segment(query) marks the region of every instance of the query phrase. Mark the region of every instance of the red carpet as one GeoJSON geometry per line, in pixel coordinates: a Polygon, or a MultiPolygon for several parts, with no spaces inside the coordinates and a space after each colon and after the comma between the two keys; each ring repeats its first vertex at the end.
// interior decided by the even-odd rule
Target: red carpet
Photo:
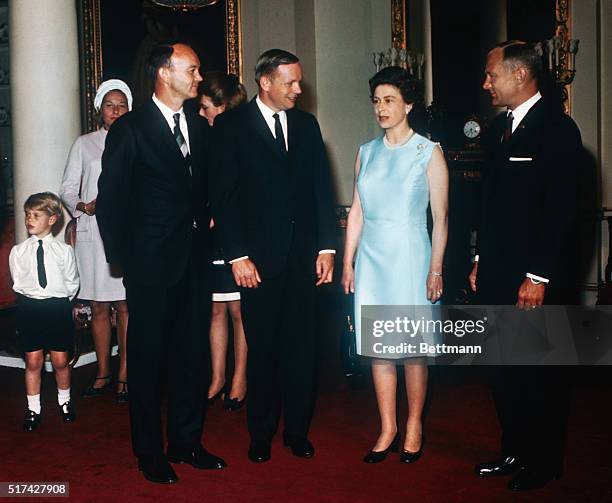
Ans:
{"type": "MultiPolygon", "coordinates": [[[[180,481],[175,486],[159,486],[146,482],[138,472],[130,449],[127,407],[115,403],[112,395],[94,399],[76,399],[78,418],[74,424],[63,424],[55,407],[54,381],[51,375],[44,375],[42,424],[35,433],[27,433],[20,430],[24,407],[22,370],[1,368],[0,379],[3,384],[0,425],[1,481],[70,481],[70,501],[95,502],[166,501],[241,502],[398,502],[402,501],[457,502],[537,501],[590,502],[612,501],[612,462],[610,452],[610,426],[612,422],[612,398],[609,369],[582,369],[572,406],[565,477],[541,490],[518,494],[509,493],[505,488],[506,479],[479,480],[471,471],[474,463],[497,455],[498,435],[495,415],[488,392],[481,383],[478,369],[435,369],[432,378],[432,400],[426,427],[425,456],[415,465],[401,465],[396,454],[377,465],[365,465],[361,460],[377,435],[377,414],[371,388],[355,391],[348,389],[343,377],[328,369],[323,373],[339,377],[327,380],[320,396],[310,436],[317,449],[315,458],[308,460],[296,459],[275,439],[271,462],[259,465],[249,462],[246,456],[248,441],[244,410],[226,414],[218,401],[211,407],[205,429],[205,447],[227,459],[229,468],[216,472],[198,471],[187,465],[176,466],[180,481]]],[[[93,375],[93,365],[74,371],[74,390],[78,396],[93,375]]]]}
{"type": "MultiPolygon", "coordinates": [[[[11,306],[15,301],[15,296],[12,287],[12,281],[10,276],[9,263],[9,255],[11,250],[15,243],[15,221],[13,216],[9,216],[4,223],[4,227],[1,228],[0,237],[0,308],[11,306]]],[[[20,223],[24,222],[21,218],[20,223]]]]}

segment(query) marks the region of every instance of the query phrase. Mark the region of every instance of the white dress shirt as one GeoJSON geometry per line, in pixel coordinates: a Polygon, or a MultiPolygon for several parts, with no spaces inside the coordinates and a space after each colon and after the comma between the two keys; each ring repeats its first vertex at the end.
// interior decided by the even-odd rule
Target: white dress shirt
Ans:
{"type": "Polygon", "coordinates": [[[10,272],[13,280],[13,291],[33,299],[64,298],[68,297],[72,300],[76,295],[79,289],[79,279],[74,252],[72,247],[56,239],[50,234],[42,238],[44,255],[44,262],[47,284],[45,288],[41,287],[38,280],[37,255],[39,237],[32,236],[12,248],[9,257],[10,272]]]}
{"type": "MultiPolygon", "coordinates": [[[[513,116],[512,131],[513,133],[530,110],[542,97],[539,91],[536,94],[518,106],[513,110],[508,109],[507,115],[511,112],[513,116]]],[[[549,279],[527,272],[526,277],[531,279],[533,283],[537,284],[540,283],[549,283],[549,279]]],[[[474,257],[475,262],[479,262],[479,254],[474,257]]]]}
{"type": "MultiPolygon", "coordinates": [[[[285,144],[287,151],[289,150],[288,139],[288,135],[287,116],[285,111],[276,112],[270,108],[260,99],[259,95],[257,95],[256,102],[274,138],[276,138],[275,127],[275,120],[273,116],[274,114],[278,114],[285,140],[285,144]]],[[[229,261],[229,264],[250,258],[248,256],[242,256],[229,261]]],[[[330,253],[335,254],[336,250],[331,249],[319,250],[319,255],[325,253],[330,253]]]]}
{"type": "Polygon", "coordinates": [[[285,141],[286,150],[289,151],[288,139],[288,135],[287,116],[285,111],[276,112],[270,108],[265,104],[263,102],[258,95],[256,98],[256,102],[274,138],[276,138],[274,114],[278,114],[282,129],[285,141]]]}
{"type": "Polygon", "coordinates": [[[179,123],[179,127],[182,134],[185,139],[188,148],[190,152],[189,134],[184,111],[183,107],[175,111],[170,108],[158,99],[154,93],[152,99],[163,115],[167,122],[173,135],[175,125],[174,116],[177,112],[180,116],[179,123]]]}
{"type": "Polygon", "coordinates": [[[508,113],[512,112],[513,118],[512,132],[514,132],[520,123],[529,111],[542,97],[539,91],[537,93],[517,107],[513,110],[508,109],[508,113]]]}

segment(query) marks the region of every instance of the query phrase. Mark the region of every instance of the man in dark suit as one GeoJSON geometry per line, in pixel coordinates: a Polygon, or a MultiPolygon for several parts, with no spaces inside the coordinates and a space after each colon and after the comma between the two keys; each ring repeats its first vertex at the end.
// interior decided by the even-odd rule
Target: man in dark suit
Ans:
{"type": "Polygon", "coordinates": [[[248,346],[248,423],[251,440],[248,456],[254,463],[270,460],[270,444],[277,426],[278,416],[276,383],[280,380],[284,419],[284,442],[298,457],[311,457],[315,451],[307,436],[314,400],[313,393],[315,360],[315,286],[331,282],[334,262],[334,221],[332,185],[326,153],[317,121],[313,116],[293,108],[301,92],[302,69],[297,56],[275,48],[261,55],[254,71],[259,90],[257,97],[246,105],[222,114],[215,120],[213,150],[213,180],[211,191],[213,214],[226,257],[232,265],[232,272],[241,292],[244,325],[248,346]]]}
{"type": "Polygon", "coordinates": [[[203,423],[205,344],[206,323],[198,324],[198,300],[207,295],[209,288],[198,267],[206,263],[208,232],[206,153],[208,145],[208,126],[194,114],[184,113],[182,102],[197,95],[197,85],[201,80],[198,57],[190,47],[182,44],[161,44],[152,50],[147,66],[156,87],[152,100],[115,123],[109,132],[103,156],[97,203],[97,216],[108,262],[122,266],[130,315],[127,350],[129,364],[130,414],[133,450],[139,461],[139,468],[147,479],[159,483],[172,483],[179,480],[168,462],[186,462],[197,468],[219,469],[225,466],[224,461],[204,450],[200,443],[203,423]],[[160,378],[165,365],[168,371],[167,431],[168,449],[164,455],[160,415],[160,378]]]}
{"type": "MultiPolygon", "coordinates": [[[[483,179],[483,213],[478,234],[478,256],[469,279],[481,304],[515,305],[528,311],[544,304],[566,304],[572,302],[571,292],[574,285],[571,271],[577,269],[568,254],[576,215],[576,187],[582,152],[580,134],[573,120],[564,114],[558,103],[540,95],[541,61],[533,46],[516,40],[498,45],[488,54],[483,88],[489,92],[494,106],[505,106],[509,110],[494,119],[484,143],[488,159],[483,179]]],[[[562,371],[554,367],[507,367],[496,368],[493,380],[493,395],[502,431],[502,455],[500,459],[477,465],[476,472],[483,476],[516,474],[509,484],[511,490],[522,490],[540,487],[561,474],[568,395],[562,371]]]]}

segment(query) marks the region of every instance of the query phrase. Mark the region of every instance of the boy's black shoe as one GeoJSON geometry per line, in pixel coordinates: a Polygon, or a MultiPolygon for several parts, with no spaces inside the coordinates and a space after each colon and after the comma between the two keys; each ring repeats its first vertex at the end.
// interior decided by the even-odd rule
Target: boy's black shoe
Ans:
{"type": "Polygon", "coordinates": [[[73,422],[76,418],[76,414],[73,406],[70,401],[60,406],[60,412],[63,422],[73,422]]]}
{"type": "Polygon", "coordinates": [[[23,421],[23,429],[26,431],[34,431],[37,427],[40,422],[40,415],[30,410],[27,410],[26,414],[23,421]]]}

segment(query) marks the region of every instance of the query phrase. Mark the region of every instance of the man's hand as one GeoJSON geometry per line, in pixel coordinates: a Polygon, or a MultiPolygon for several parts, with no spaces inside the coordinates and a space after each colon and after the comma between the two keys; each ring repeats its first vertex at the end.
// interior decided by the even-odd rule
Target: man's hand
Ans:
{"type": "Polygon", "coordinates": [[[473,268],[471,272],[468,277],[469,281],[469,284],[473,292],[477,292],[477,281],[478,261],[474,262],[473,268]]]}
{"type": "Polygon", "coordinates": [[[319,286],[324,283],[331,283],[333,277],[334,261],[335,255],[331,253],[323,253],[318,255],[316,262],[316,269],[317,279],[316,286],[319,286]]]}
{"type": "Polygon", "coordinates": [[[544,298],[546,285],[542,283],[536,285],[529,278],[525,278],[520,287],[518,293],[518,299],[517,306],[521,309],[534,309],[537,307],[542,305],[544,298]]]}
{"type": "Polygon", "coordinates": [[[257,288],[261,280],[255,264],[249,259],[242,259],[231,264],[232,268],[232,272],[236,283],[239,287],[252,288],[257,288]]]}

